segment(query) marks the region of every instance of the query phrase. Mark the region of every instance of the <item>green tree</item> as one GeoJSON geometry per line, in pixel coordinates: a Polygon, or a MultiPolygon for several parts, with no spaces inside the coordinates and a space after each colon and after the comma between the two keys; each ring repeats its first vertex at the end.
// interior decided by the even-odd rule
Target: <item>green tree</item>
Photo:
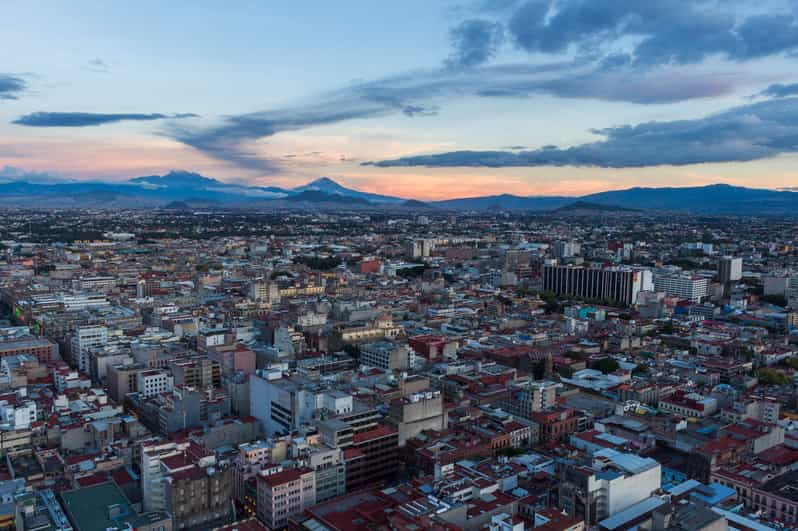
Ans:
{"type": "Polygon", "coordinates": [[[315,270],[331,270],[341,264],[340,258],[333,256],[326,257],[310,256],[300,256],[294,259],[294,263],[298,263],[303,264],[315,270]]]}
{"type": "Polygon", "coordinates": [[[617,370],[620,366],[618,362],[613,358],[607,357],[599,360],[593,364],[593,368],[600,371],[605,374],[611,373],[617,370]]]}
{"type": "Polygon", "coordinates": [[[564,378],[571,378],[573,375],[574,371],[572,367],[568,365],[559,365],[556,370],[559,375],[564,378]]]}
{"type": "Polygon", "coordinates": [[[766,385],[784,385],[790,382],[791,378],[784,372],[776,369],[766,368],[762,368],[757,371],[757,376],[761,384],[766,385]]]}

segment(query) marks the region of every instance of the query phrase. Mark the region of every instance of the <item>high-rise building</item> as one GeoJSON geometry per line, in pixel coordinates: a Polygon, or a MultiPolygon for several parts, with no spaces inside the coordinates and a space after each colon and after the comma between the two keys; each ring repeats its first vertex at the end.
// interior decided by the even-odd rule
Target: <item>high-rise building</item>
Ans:
{"type": "Polygon", "coordinates": [[[694,302],[701,302],[708,294],[708,281],[706,278],[693,275],[677,274],[659,274],[655,276],[654,285],[656,291],[664,293],[694,302]]]}
{"type": "Polygon", "coordinates": [[[720,282],[725,283],[737,281],[742,278],[742,269],[743,265],[742,258],[727,256],[719,258],[718,265],[718,277],[720,282]]]}
{"type": "Polygon", "coordinates": [[[577,242],[563,241],[558,241],[554,243],[553,250],[555,258],[571,258],[580,254],[581,250],[581,244],[577,242]]]}
{"type": "Polygon", "coordinates": [[[108,342],[108,328],[105,326],[98,326],[89,325],[78,327],[73,333],[71,339],[71,357],[73,361],[77,363],[79,370],[84,373],[89,373],[90,367],[90,357],[89,352],[91,349],[100,347],[108,342]]]}
{"type": "Polygon", "coordinates": [[[595,268],[549,265],[545,265],[543,271],[544,289],[561,296],[577,297],[592,300],[605,301],[622,305],[631,305],[636,303],[638,294],[642,291],[650,291],[652,286],[652,275],[650,270],[626,268],[595,268]]]}

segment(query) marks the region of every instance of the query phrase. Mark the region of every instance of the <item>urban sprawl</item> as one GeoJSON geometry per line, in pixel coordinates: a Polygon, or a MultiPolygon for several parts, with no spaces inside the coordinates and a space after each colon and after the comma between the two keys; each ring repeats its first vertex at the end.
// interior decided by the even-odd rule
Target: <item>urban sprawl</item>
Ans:
{"type": "Polygon", "coordinates": [[[0,212],[0,529],[71,531],[212,529],[337,531],[428,530],[473,531],[798,530],[798,222],[793,218],[700,217],[621,211],[493,212],[257,212],[177,209],[114,211],[63,210],[0,212]]]}

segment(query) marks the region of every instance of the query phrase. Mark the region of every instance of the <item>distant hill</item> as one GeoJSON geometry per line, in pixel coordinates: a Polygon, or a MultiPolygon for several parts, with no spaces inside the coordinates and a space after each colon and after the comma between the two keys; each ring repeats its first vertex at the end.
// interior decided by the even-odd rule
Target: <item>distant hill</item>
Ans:
{"type": "Polygon", "coordinates": [[[798,193],[790,191],[780,191],[739,187],[726,184],[717,184],[699,187],[657,188],[638,187],[622,190],[609,191],[578,197],[544,196],[532,196],[528,197],[508,195],[489,196],[438,201],[434,203],[438,207],[460,210],[484,210],[500,208],[507,210],[550,211],[578,202],[583,202],[595,205],[644,210],[677,211],[699,214],[752,215],[798,215],[798,193]]]}
{"type": "Polygon", "coordinates": [[[184,201],[174,201],[167,204],[163,207],[164,209],[177,210],[187,210],[191,208],[188,203],[184,201]]]}
{"type": "Polygon", "coordinates": [[[295,202],[320,203],[337,203],[345,205],[350,205],[354,204],[361,205],[369,205],[369,201],[359,197],[347,196],[337,194],[333,194],[317,190],[306,190],[285,198],[284,201],[295,202]]]}
{"type": "Polygon", "coordinates": [[[425,202],[413,199],[409,199],[401,203],[401,206],[410,209],[414,209],[418,210],[423,209],[436,209],[436,207],[425,202]]]}
{"type": "Polygon", "coordinates": [[[443,209],[460,210],[482,210],[489,209],[518,210],[552,210],[573,202],[576,198],[557,196],[533,196],[527,197],[508,194],[446,200],[431,202],[430,204],[443,209]]]}
{"type": "Polygon", "coordinates": [[[720,184],[697,187],[632,188],[602,192],[579,197],[555,196],[522,196],[502,194],[428,202],[364,192],[346,187],[327,177],[314,180],[292,189],[270,186],[251,186],[223,181],[187,171],[174,170],[164,175],[147,175],[120,182],[87,181],[39,182],[33,183],[22,180],[0,183],[0,207],[13,208],[134,208],[175,207],[170,205],[185,203],[191,208],[207,204],[227,208],[298,208],[302,205],[314,204],[329,209],[340,207],[391,209],[432,209],[462,211],[597,212],[665,211],[699,214],[748,215],[798,215],[798,192],[749,188],[720,184]]]}
{"type": "Polygon", "coordinates": [[[747,188],[723,184],[715,184],[706,186],[696,187],[635,188],[597,193],[579,199],[600,204],[612,204],[627,207],[658,210],[683,211],[694,213],[750,215],[761,214],[783,214],[798,215],[798,194],[794,192],[747,188]]]}
{"type": "Polygon", "coordinates": [[[405,199],[395,197],[363,192],[347,188],[327,177],[323,177],[291,190],[295,193],[300,193],[308,191],[317,191],[326,193],[332,195],[337,195],[362,199],[370,203],[401,204],[405,199]]]}
{"type": "Polygon", "coordinates": [[[569,213],[574,212],[641,212],[640,209],[621,207],[617,205],[612,205],[602,204],[585,201],[577,201],[555,209],[553,210],[557,212],[569,213]]]}

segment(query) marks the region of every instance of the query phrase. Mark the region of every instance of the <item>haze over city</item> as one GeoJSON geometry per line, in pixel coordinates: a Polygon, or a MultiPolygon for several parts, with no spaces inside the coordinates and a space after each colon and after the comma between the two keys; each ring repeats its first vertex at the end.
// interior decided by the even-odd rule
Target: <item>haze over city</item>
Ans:
{"type": "Polygon", "coordinates": [[[690,186],[722,183],[775,190],[797,186],[798,112],[798,12],[794,1],[662,1],[512,0],[361,2],[248,3],[186,2],[105,3],[3,2],[0,26],[0,140],[0,177],[3,181],[122,180],[176,169],[196,172],[232,184],[293,187],[325,175],[361,191],[427,200],[509,193],[520,195],[581,195],[636,186],[690,186]]]}

